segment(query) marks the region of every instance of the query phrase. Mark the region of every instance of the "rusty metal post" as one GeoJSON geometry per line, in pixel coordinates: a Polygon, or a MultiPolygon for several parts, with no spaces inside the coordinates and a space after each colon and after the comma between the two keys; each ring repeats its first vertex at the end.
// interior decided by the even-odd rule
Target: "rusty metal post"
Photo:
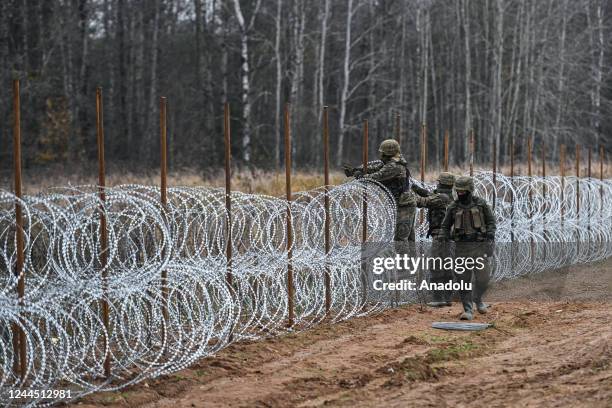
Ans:
{"type": "MultiPolygon", "coordinates": [[[[591,181],[592,173],[592,149],[590,146],[588,149],[588,159],[587,176],[589,180],[588,179],[589,183],[591,181]]],[[[591,228],[590,220],[590,216],[591,200],[587,200],[587,229],[590,233],[591,228]]],[[[590,234],[589,235],[589,241],[590,239],[590,234]]]]}
{"type": "Polygon", "coordinates": [[[475,148],[474,131],[472,127],[470,130],[470,176],[473,176],[474,170],[474,160],[475,148]]]}
{"type": "Polygon", "coordinates": [[[167,136],[166,113],[166,97],[161,96],[160,99],[160,170],[160,197],[162,206],[166,209],[167,205],[167,136]]]}
{"type": "MultiPolygon", "coordinates": [[[[96,126],[98,154],[98,182],[99,198],[101,202],[100,213],[100,266],[103,271],[102,275],[103,283],[102,293],[104,297],[106,293],[106,269],[108,262],[108,236],[107,223],[105,209],[105,173],[103,111],[102,89],[99,86],[96,90],[96,126]]],[[[103,298],[102,305],[103,322],[108,336],[110,330],[109,315],[109,306],[107,298],[103,298]]],[[[111,366],[110,353],[107,352],[104,362],[104,369],[105,375],[108,379],[111,374],[111,366]]],[[[109,337],[105,339],[107,349],[109,346],[109,337]]]]}
{"type": "MultiPolygon", "coordinates": [[[[426,124],[422,122],[421,126],[420,157],[420,178],[422,184],[425,178],[426,154],[426,124]]],[[[424,224],[424,211],[420,210],[419,213],[419,220],[420,224],[424,224]]]]}
{"type": "MultiPolygon", "coordinates": [[[[546,217],[548,208],[546,182],[546,146],[544,138],[542,141],[541,155],[542,167],[542,195],[544,204],[543,208],[542,221],[542,229],[545,242],[547,238],[546,222],[547,224],[546,217]]],[[[542,257],[545,262],[547,255],[547,245],[542,245],[543,252],[542,257]]]]}
{"type": "MultiPolygon", "coordinates": [[[[362,154],[363,173],[367,175],[368,167],[368,134],[369,130],[368,125],[368,120],[366,119],[363,124],[362,154]]],[[[363,222],[362,227],[362,242],[365,243],[367,239],[367,197],[366,192],[364,189],[363,202],[363,211],[362,218],[363,222]]]]}
{"type": "MultiPolygon", "coordinates": [[[[15,232],[16,246],[16,265],[15,274],[18,279],[17,290],[19,304],[22,306],[25,294],[25,273],[24,269],[25,257],[24,251],[25,251],[22,209],[19,202],[22,197],[21,149],[21,135],[20,92],[20,83],[17,79],[13,81],[13,101],[14,119],[13,140],[14,176],[14,191],[17,199],[15,203],[15,214],[16,228],[15,232]]],[[[14,372],[19,371],[21,379],[25,379],[25,375],[27,370],[26,337],[22,326],[14,325],[14,331],[18,336],[13,335],[13,345],[15,357],[14,364],[14,372]],[[19,367],[17,367],[17,355],[19,358],[19,367]]],[[[24,325],[24,318],[20,316],[21,324],[24,325]]]]}
{"type": "Polygon", "coordinates": [[[225,205],[226,209],[227,231],[226,258],[227,265],[226,276],[226,281],[228,286],[232,286],[233,282],[232,267],[233,254],[232,241],[232,233],[231,229],[232,223],[231,200],[231,143],[230,120],[230,108],[229,103],[226,102],[224,106],[224,143],[225,149],[224,153],[225,167],[225,205]]]}
{"type": "Polygon", "coordinates": [[[396,139],[400,145],[401,147],[401,117],[400,113],[397,113],[396,116],[396,120],[395,131],[396,139]]]}
{"type": "MultiPolygon", "coordinates": [[[[329,137],[328,106],[323,106],[323,125],[324,173],[324,183],[325,187],[324,206],[325,215],[324,234],[324,243],[326,256],[329,255],[331,248],[331,234],[330,230],[331,226],[330,201],[329,196],[330,183],[329,176],[329,137]]],[[[328,317],[331,309],[331,279],[329,267],[326,262],[325,279],[325,308],[326,314],[328,317]]]]}
{"type": "Polygon", "coordinates": [[[529,209],[530,207],[529,214],[531,220],[533,214],[531,206],[532,206],[532,198],[533,194],[531,186],[532,186],[532,181],[531,179],[533,175],[532,172],[532,136],[528,136],[527,147],[527,157],[529,184],[528,197],[529,209]]]}
{"type": "MultiPolygon", "coordinates": [[[[362,162],[363,174],[367,174],[368,170],[368,133],[369,131],[367,118],[363,123],[362,148],[362,162]]],[[[368,218],[367,195],[367,185],[364,184],[362,202],[362,245],[366,243],[367,239],[367,222],[368,218]]],[[[362,274],[361,279],[363,287],[363,296],[362,298],[364,307],[367,300],[367,281],[366,276],[362,274]]]]}
{"type": "Polygon", "coordinates": [[[286,103],[284,114],[284,132],[285,154],[286,186],[287,214],[287,279],[288,301],[288,326],[291,327],[294,323],[294,283],[292,257],[293,235],[291,205],[292,200],[291,181],[291,167],[292,163],[291,150],[290,117],[289,111],[291,106],[286,103]]]}
{"type": "Polygon", "coordinates": [[[576,215],[579,220],[580,217],[580,185],[579,181],[580,173],[580,151],[581,147],[578,143],[576,146],[575,158],[576,164],[576,215]]]}
{"type": "MultiPolygon", "coordinates": [[[[542,194],[544,202],[546,203],[546,197],[547,193],[546,186],[546,147],[544,139],[542,142],[541,160],[542,162],[542,194]]],[[[546,228],[545,230],[546,222],[546,209],[549,208],[545,205],[543,216],[543,224],[544,228],[543,231],[545,237],[546,235],[546,228]]]]}
{"type": "Polygon", "coordinates": [[[604,150],[603,146],[600,146],[599,156],[600,162],[600,180],[601,184],[600,185],[600,217],[601,217],[603,209],[603,182],[604,174],[603,176],[604,168],[604,150]]]}
{"type": "MultiPolygon", "coordinates": [[[[578,144],[576,144],[575,158],[576,164],[575,162],[576,170],[576,219],[580,221],[580,158],[581,146],[578,144]]],[[[579,232],[579,228],[577,225],[576,230],[576,245],[579,252],[580,245],[579,232]]]]}
{"type": "MultiPolygon", "coordinates": [[[[527,145],[527,151],[528,173],[529,182],[528,189],[528,196],[529,216],[530,224],[529,228],[531,233],[533,232],[533,206],[532,175],[532,136],[528,136],[527,145]]],[[[530,257],[533,261],[534,247],[534,243],[533,236],[530,236],[530,257]]]]}
{"type": "Polygon", "coordinates": [[[444,164],[443,162],[444,167],[444,171],[447,172],[448,171],[449,159],[449,135],[448,130],[445,130],[444,137],[444,164]]]}
{"type": "MultiPolygon", "coordinates": [[[[167,142],[166,97],[160,97],[159,103],[160,127],[160,200],[164,211],[167,211],[167,142]]],[[[164,269],[161,274],[162,306],[162,314],[164,319],[167,323],[168,318],[167,301],[168,297],[167,282],[167,271],[164,269]]]]}
{"type": "MultiPolygon", "coordinates": [[[[497,176],[496,177],[497,169],[497,139],[493,137],[493,156],[492,177],[493,187],[495,190],[496,186],[497,176]]],[[[497,194],[493,194],[493,201],[492,206],[494,212],[496,205],[496,198],[497,194]]]]}
{"type": "Polygon", "coordinates": [[[425,168],[425,138],[426,140],[425,134],[426,132],[425,123],[421,123],[420,145],[420,176],[421,182],[424,182],[425,168]]]}
{"type": "Polygon", "coordinates": [[[560,197],[561,201],[561,224],[563,225],[564,220],[565,204],[565,190],[564,192],[565,184],[565,160],[566,146],[563,144],[561,144],[560,149],[560,166],[561,188],[561,193],[560,197]]]}
{"type": "Polygon", "coordinates": [[[511,232],[510,230],[511,237],[511,241],[514,242],[514,189],[513,191],[514,185],[514,167],[515,145],[514,138],[512,135],[510,143],[510,175],[511,181],[510,179],[512,189],[511,190],[510,198],[511,202],[511,232]]]}

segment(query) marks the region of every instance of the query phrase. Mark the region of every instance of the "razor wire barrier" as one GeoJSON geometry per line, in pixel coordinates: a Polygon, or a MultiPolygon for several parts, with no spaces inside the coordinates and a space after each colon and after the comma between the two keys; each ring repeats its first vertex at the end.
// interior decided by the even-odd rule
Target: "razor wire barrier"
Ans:
{"type": "MultiPolygon", "coordinates": [[[[398,303],[416,302],[414,293],[392,294],[373,290],[363,278],[361,259],[364,205],[367,201],[367,242],[389,242],[395,229],[395,202],[388,192],[375,182],[353,181],[329,188],[331,252],[325,253],[325,187],[294,194],[291,202],[276,197],[231,192],[231,242],[227,241],[229,217],[225,207],[226,192],[222,189],[189,187],[168,188],[167,205],[161,205],[159,188],[130,184],[105,189],[105,202],[100,201],[98,186],[61,188],[18,199],[14,194],[0,190],[0,392],[6,405],[45,406],[62,399],[7,399],[8,390],[71,390],[72,399],[97,391],[111,391],[154,377],[178,371],[236,341],[274,336],[311,327],[325,320],[325,277],[328,272],[331,283],[331,322],[335,322],[387,309],[398,303]],[[21,302],[17,295],[15,202],[23,211],[26,292],[21,302]],[[293,229],[292,264],[294,277],[295,323],[287,328],[288,311],[287,274],[287,211],[289,204],[293,229]],[[26,333],[27,372],[15,374],[13,341],[18,327],[26,333]],[[109,238],[107,252],[103,254],[99,235],[101,208],[106,219],[109,238]],[[232,247],[232,285],[227,284],[227,244],[232,247]],[[108,331],[102,319],[102,303],[110,305],[108,331]],[[111,375],[107,379],[104,374],[105,357],[110,355],[111,375]],[[161,271],[166,271],[167,279],[162,282],[161,271]]],[[[566,177],[509,177],[482,171],[475,175],[476,194],[491,203],[496,198],[497,242],[534,243],[538,245],[496,245],[492,280],[509,279],[558,267],[604,259],[612,255],[612,180],[566,177]]],[[[417,245],[425,245],[426,222],[417,225],[417,245]]]]}

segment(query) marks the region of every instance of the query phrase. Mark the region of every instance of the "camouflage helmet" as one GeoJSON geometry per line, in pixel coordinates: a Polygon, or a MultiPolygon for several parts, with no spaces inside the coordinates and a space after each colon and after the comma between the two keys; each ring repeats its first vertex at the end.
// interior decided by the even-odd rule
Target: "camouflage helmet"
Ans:
{"type": "Polygon", "coordinates": [[[472,177],[466,176],[460,176],[456,178],[455,182],[454,187],[456,191],[466,191],[473,192],[474,190],[474,182],[472,177]]]}
{"type": "Polygon", "coordinates": [[[437,180],[440,185],[453,186],[455,182],[455,177],[452,173],[448,172],[443,172],[441,173],[440,173],[437,180]]]}
{"type": "Polygon", "coordinates": [[[381,142],[379,149],[379,152],[387,156],[394,156],[400,153],[400,146],[398,142],[396,140],[392,139],[387,139],[381,142]]]}

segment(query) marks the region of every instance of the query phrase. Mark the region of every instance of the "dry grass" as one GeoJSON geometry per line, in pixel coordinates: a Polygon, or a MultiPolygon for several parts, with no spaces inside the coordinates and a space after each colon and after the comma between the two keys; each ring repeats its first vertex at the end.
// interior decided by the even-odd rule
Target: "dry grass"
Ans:
{"type": "MultiPolygon", "coordinates": [[[[50,168],[43,170],[35,170],[25,169],[23,176],[23,189],[25,194],[35,194],[53,187],[73,185],[97,184],[97,170],[93,169],[76,171],[70,171],[63,168],[50,168]]],[[[253,172],[242,170],[235,171],[232,177],[232,189],[244,192],[262,194],[274,196],[283,196],[285,192],[285,178],[284,171],[274,172],[257,170],[253,172]]],[[[192,169],[183,169],[178,171],[171,170],[168,176],[168,186],[203,186],[220,187],[224,186],[224,173],[222,169],[211,175],[205,175],[200,171],[192,169]]],[[[159,173],[155,172],[141,173],[127,172],[119,168],[108,170],[106,180],[107,185],[132,184],[159,185],[160,181],[159,173]]],[[[292,176],[292,191],[302,191],[314,189],[323,185],[323,177],[322,172],[309,171],[296,171],[292,176]]],[[[0,173],[0,189],[13,191],[12,172],[0,173]]],[[[339,184],[347,180],[341,171],[334,171],[330,174],[331,184],[339,184]]],[[[515,164],[514,175],[528,175],[528,169],[525,163],[515,164]]],[[[425,173],[425,180],[431,182],[436,179],[439,172],[436,168],[425,173]]],[[[449,170],[455,174],[464,174],[469,172],[469,168],[453,166],[449,170]]],[[[604,163],[604,178],[612,178],[612,166],[608,163],[604,163]]],[[[547,166],[546,175],[559,175],[559,166],[547,166]]],[[[421,179],[418,163],[411,166],[412,176],[417,179],[421,179]]],[[[576,169],[568,162],[565,171],[566,176],[575,176],[576,169]]],[[[591,176],[599,178],[599,163],[593,163],[591,176]]],[[[541,175],[541,165],[533,164],[532,175],[541,175]]],[[[510,172],[509,166],[504,166],[497,171],[509,176],[510,172]]],[[[475,171],[482,170],[491,171],[489,167],[475,166],[475,171]]],[[[586,166],[580,169],[581,176],[587,176],[587,170],[586,166]]]]}
{"type": "MultiPolygon", "coordinates": [[[[32,172],[24,171],[23,180],[23,194],[36,194],[54,187],[86,185],[97,184],[97,174],[94,170],[88,174],[84,172],[56,171],[47,172],[32,172]]],[[[243,171],[235,171],[232,177],[232,190],[275,196],[285,196],[285,172],[243,171]]],[[[195,170],[185,169],[175,172],[168,172],[168,186],[184,186],[193,187],[197,186],[224,187],[225,177],[222,170],[211,176],[207,176],[195,170]]],[[[109,170],[106,176],[106,186],[129,184],[160,185],[160,176],[156,173],[137,173],[114,170],[109,170]]],[[[323,185],[323,175],[315,172],[297,171],[292,176],[292,191],[302,191],[314,189],[323,185]]],[[[1,175],[0,182],[0,188],[9,191],[13,191],[12,173],[1,175]]],[[[340,184],[346,180],[344,174],[340,172],[331,172],[330,179],[332,184],[340,184]]]]}

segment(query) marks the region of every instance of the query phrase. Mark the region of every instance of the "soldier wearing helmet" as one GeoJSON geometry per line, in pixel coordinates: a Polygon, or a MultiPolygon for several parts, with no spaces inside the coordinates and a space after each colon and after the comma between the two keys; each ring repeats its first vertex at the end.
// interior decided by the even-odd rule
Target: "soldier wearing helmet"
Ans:
{"type": "MultiPolygon", "coordinates": [[[[441,226],[446,213],[446,208],[452,201],[452,191],[455,180],[455,176],[452,173],[444,172],[439,175],[436,189],[432,192],[414,184],[411,186],[413,191],[417,194],[416,201],[416,206],[420,208],[427,208],[428,229],[427,236],[437,237],[440,232],[441,226]]],[[[436,307],[451,306],[451,301],[452,291],[446,290],[436,290],[432,292],[432,301],[427,303],[430,307],[436,307]]],[[[431,275],[430,281],[433,283],[445,283],[453,279],[451,271],[443,268],[439,269],[434,269],[430,271],[431,275]]],[[[431,253],[432,257],[437,257],[444,258],[446,255],[445,246],[435,241],[432,244],[431,253]]]]}
{"type": "Polygon", "coordinates": [[[490,255],[490,247],[495,238],[496,222],[491,209],[485,200],[474,195],[474,181],[472,177],[462,176],[455,180],[454,189],[457,197],[447,208],[437,239],[443,241],[451,240],[456,243],[455,258],[485,258],[484,268],[465,268],[464,273],[458,273],[456,268],[456,279],[470,284],[475,274],[474,290],[459,291],[464,310],[461,320],[471,320],[473,316],[473,302],[475,303],[478,311],[483,314],[487,312],[487,305],[482,301],[482,297],[487,287],[489,276],[489,266],[485,254],[490,255]]]}
{"type": "Polygon", "coordinates": [[[410,176],[406,161],[401,154],[399,143],[393,139],[386,139],[380,145],[379,150],[380,160],[378,160],[368,163],[366,175],[364,174],[363,167],[354,167],[347,165],[344,166],[344,170],[347,177],[361,178],[376,181],[383,185],[391,194],[395,199],[397,206],[397,215],[394,241],[415,241],[414,226],[414,221],[416,209],[416,204],[414,196],[408,187],[410,176]]]}

